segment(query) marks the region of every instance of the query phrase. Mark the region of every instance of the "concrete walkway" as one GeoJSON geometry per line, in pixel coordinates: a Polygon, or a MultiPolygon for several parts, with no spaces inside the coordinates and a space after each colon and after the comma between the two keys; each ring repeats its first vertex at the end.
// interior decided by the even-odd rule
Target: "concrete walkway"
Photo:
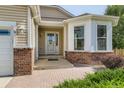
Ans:
{"type": "Polygon", "coordinates": [[[73,68],[73,64],[72,64],[62,57],[52,57],[55,58],[59,59],[56,61],[48,61],[49,58],[43,58],[39,60],[35,63],[33,68],[35,69],[33,70],[39,70],[50,69],[54,69],[67,68],[73,68]]]}
{"type": "Polygon", "coordinates": [[[95,71],[96,69],[93,68],[95,67],[77,67],[79,68],[74,67],[74,68],[57,69],[43,70],[35,70],[32,75],[23,76],[15,77],[10,81],[6,87],[11,88],[49,88],[59,84],[59,83],[65,81],[63,80],[72,79],[76,79],[83,78],[86,74],[87,73],[91,73],[95,71]]]}
{"type": "Polygon", "coordinates": [[[11,81],[13,77],[0,77],[0,88],[4,88],[10,81],[10,79],[11,81]]]}

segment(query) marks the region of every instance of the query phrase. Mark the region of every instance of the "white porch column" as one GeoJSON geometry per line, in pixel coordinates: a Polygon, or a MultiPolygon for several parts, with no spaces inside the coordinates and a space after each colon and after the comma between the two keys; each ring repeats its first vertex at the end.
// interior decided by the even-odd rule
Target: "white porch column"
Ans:
{"type": "Polygon", "coordinates": [[[65,58],[65,52],[67,49],[66,45],[67,47],[66,43],[67,45],[67,33],[66,35],[67,31],[67,26],[68,25],[64,24],[64,28],[63,32],[64,36],[64,43],[63,41],[64,46],[63,49],[64,47],[63,51],[63,55],[65,58]]]}
{"type": "Polygon", "coordinates": [[[37,61],[39,56],[38,49],[38,25],[35,25],[36,29],[36,30],[35,34],[36,32],[35,36],[36,40],[35,38],[35,45],[36,43],[35,50],[36,48],[35,53],[36,55],[35,56],[37,61]]]}

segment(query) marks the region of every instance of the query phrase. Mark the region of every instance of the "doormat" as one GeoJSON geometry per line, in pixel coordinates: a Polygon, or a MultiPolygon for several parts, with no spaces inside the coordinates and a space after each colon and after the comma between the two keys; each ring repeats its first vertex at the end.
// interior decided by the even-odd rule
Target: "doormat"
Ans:
{"type": "Polygon", "coordinates": [[[58,58],[49,58],[48,61],[58,61],[58,58]]]}

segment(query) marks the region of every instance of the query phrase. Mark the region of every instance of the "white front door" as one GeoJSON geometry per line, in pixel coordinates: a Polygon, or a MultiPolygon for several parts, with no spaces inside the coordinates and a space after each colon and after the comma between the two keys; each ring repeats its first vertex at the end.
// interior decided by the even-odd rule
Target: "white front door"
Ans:
{"type": "Polygon", "coordinates": [[[7,30],[0,30],[0,76],[13,75],[13,51],[12,42],[12,38],[11,31],[7,30]]]}
{"type": "Polygon", "coordinates": [[[59,33],[55,32],[46,32],[46,54],[59,54],[59,33]]]}

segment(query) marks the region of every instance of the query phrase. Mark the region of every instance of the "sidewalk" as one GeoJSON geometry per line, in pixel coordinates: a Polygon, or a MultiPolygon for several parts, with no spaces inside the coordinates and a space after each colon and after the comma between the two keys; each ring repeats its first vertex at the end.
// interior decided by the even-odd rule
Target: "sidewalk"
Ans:
{"type": "Polygon", "coordinates": [[[4,88],[12,79],[14,77],[0,77],[0,88],[4,88]]]}

